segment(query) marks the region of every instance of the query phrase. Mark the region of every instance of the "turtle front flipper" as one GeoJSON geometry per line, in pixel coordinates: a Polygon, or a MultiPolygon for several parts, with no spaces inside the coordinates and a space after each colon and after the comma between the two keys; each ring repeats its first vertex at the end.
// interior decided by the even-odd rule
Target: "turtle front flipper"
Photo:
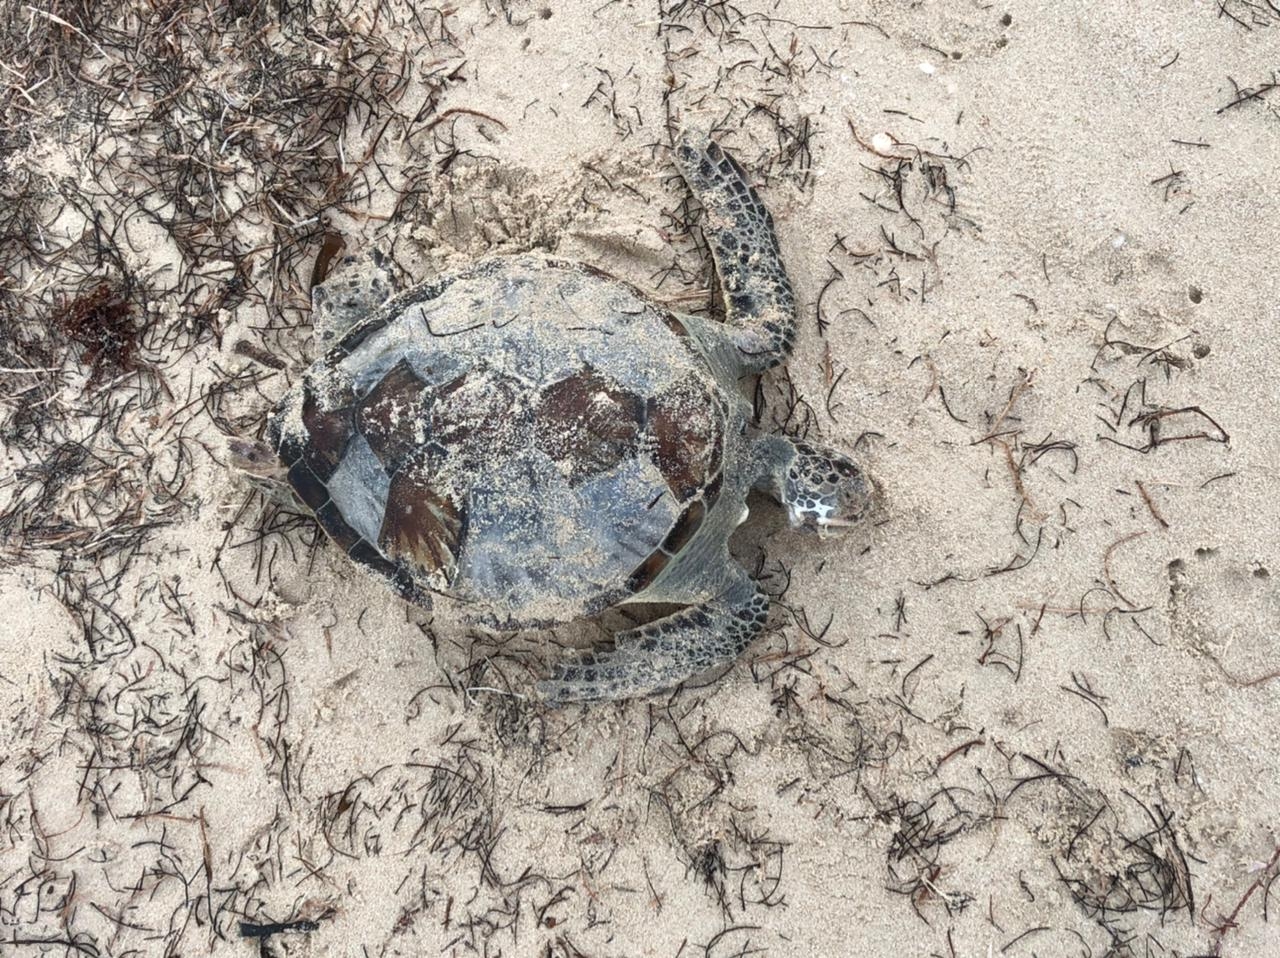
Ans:
{"type": "Polygon", "coordinates": [[[649,624],[617,634],[613,650],[599,652],[577,662],[558,666],[553,678],[538,684],[539,695],[550,705],[641,696],[668,689],[705,670],[733,661],[764,628],[769,608],[769,597],[744,574],[740,574],[725,592],[700,605],[687,608],[649,624]]]}
{"type": "Polygon", "coordinates": [[[399,289],[389,256],[375,247],[364,254],[345,257],[335,271],[335,275],[312,289],[312,318],[316,336],[322,348],[327,348],[366,317],[383,305],[399,289]]]}
{"type": "Polygon", "coordinates": [[[703,227],[719,276],[731,336],[746,370],[761,371],[782,362],[791,351],[795,334],[795,306],[792,288],[783,265],[771,217],[739,164],[705,133],[685,130],[675,144],[675,163],[706,213],[703,227]]]}

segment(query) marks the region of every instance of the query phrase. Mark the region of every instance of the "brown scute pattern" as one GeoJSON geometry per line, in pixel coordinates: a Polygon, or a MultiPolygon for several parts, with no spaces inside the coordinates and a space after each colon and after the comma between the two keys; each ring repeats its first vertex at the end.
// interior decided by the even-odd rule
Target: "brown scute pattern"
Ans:
{"type": "Polygon", "coordinates": [[[687,329],[676,315],[666,310],[658,310],[658,316],[667,328],[681,338],[687,338],[689,334],[687,329]]]}
{"type": "Polygon", "coordinates": [[[341,401],[337,408],[326,410],[321,408],[314,390],[307,388],[303,392],[301,418],[307,432],[307,438],[303,451],[303,457],[314,473],[323,481],[328,481],[341,462],[350,439],[354,432],[353,411],[349,402],[341,401]]]}
{"type": "Polygon", "coordinates": [[[701,525],[706,513],[706,508],[701,500],[694,500],[678,518],[671,531],[662,545],[662,550],[673,555],[677,554],[690,541],[701,525]]]}
{"type": "Polygon", "coordinates": [[[650,402],[648,421],[653,460],[663,475],[677,501],[683,503],[697,496],[719,470],[723,447],[724,420],[713,397],[696,376],[690,375],[650,402]]]}
{"type": "MultiPolygon", "coordinates": [[[[709,489],[712,483],[723,478],[724,452],[724,442],[725,438],[723,428],[716,431],[709,458],[711,475],[715,478],[709,478],[703,489],[709,489]]],[[[705,491],[703,497],[709,506],[714,503],[719,492],[718,486],[713,496],[705,491]]],[[[714,413],[717,423],[723,424],[725,420],[723,415],[714,413]]]]}
{"type": "Polygon", "coordinates": [[[631,594],[639,593],[652,584],[657,577],[671,560],[672,557],[663,552],[659,549],[654,551],[646,560],[637,567],[630,577],[627,583],[627,588],[631,594]]]}
{"type": "Polygon", "coordinates": [[[536,441],[539,447],[566,470],[573,484],[610,469],[622,461],[635,455],[643,426],[644,404],[640,398],[619,388],[609,380],[589,368],[578,374],[555,383],[545,389],[534,412],[534,420],[537,424],[536,441]]]}
{"type": "Polygon", "coordinates": [[[391,480],[385,515],[379,536],[379,545],[383,554],[398,564],[411,567],[425,577],[441,572],[449,581],[456,570],[456,562],[465,532],[465,516],[459,505],[435,487],[433,471],[419,464],[413,464],[402,469],[391,480]]]}
{"type": "MultiPolygon", "coordinates": [[[[512,423],[518,385],[476,364],[470,371],[437,388],[430,413],[430,437],[448,450],[483,449],[485,435],[512,423]]],[[[467,463],[468,469],[479,464],[467,463]]]]}
{"type": "Polygon", "coordinates": [[[304,504],[313,510],[317,510],[329,501],[330,497],[326,486],[314,473],[304,461],[298,461],[290,469],[287,476],[290,485],[304,504]]]}
{"type": "Polygon", "coordinates": [[[389,474],[395,472],[425,440],[424,425],[430,394],[407,361],[403,360],[390,370],[358,405],[355,424],[389,474]]]}

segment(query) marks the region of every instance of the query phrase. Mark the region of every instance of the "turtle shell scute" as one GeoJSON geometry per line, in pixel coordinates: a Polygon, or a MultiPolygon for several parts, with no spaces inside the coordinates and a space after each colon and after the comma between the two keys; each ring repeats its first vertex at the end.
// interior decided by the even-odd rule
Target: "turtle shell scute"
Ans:
{"type": "Polygon", "coordinates": [[[644,426],[645,404],[641,398],[623,389],[588,366],[576,374],[552,384],[543,390],[533,411],[536,445],[551,458],[568,477],[572,485],[609,470],[624,460],[636,455],[644,426]]]}
{"type": "Polygon", "coordinates": [[[627,591],[632,594],[638,594],[654,582],[658,576],[666,567],[673,557],[659,549],[653,552],[633,571],[626,584],[627,591]]]}
{"type": "Polygon", "coordinates": [[[329,501],[315,511],[316,517],[328,535],[339,548],[346,552],[360,540],[360,534],[349,525],[335,503],[329,501]]]}
{"type": "Polygon", "coordinates": [[[695,500],[679,516],[661,547],[663,551],[675,555],[689,543],[700,527],[707,511],[706,507],[701,500],[695,500]]]}
{"type": "Polygon", "coordinates": [[[467,519],[464,507],[439,485],[435,471],[427,461],[417,461],[402,468],[391,479],[378,545],[382,553],[390,560],[417,570],[428,578],[440,572],[446,581],[452,579],[465,535],[467,519]]]}
{"type": "Polygon", "coordinates": [[[330,500],[329,492],[324,482],[318,478],[305,461],[299,460],[289,470],[287,474],[288,482],[302,502],[314,511],[318,510],[330,500]]]}
{"type": "Polygon", "coordinates": [[[355,414],[355,424],[387,471],[393,474],[422,446],[426,438],[425,428],[432,397],[428,388],[408,362],[402,359],[358,403],[355,414]]]}
{"type": "Polygon", "coordinates": [[[516,404],[520,391],[518,383],[478,363],[463,374],[435,389],[429,414],[428,436],[451,454],[470,452],[475,461],[466,463],[466,467],[483,467],[483,450],[489,445],[501,442],[518,423],[516,404]]]}
{"type": "Polygon", "coordinates": [[[301,461],[307,465],[313,474],[323,482],[327,482],[345,455],[348,443],[355,432],[352,407],[354,396],[349,389],[341,390],[328,404],[322,404],[317,390],[309,383],[303,383],[300,414],[303,430],[291,429],[285,425],[284,404],[278,407],[268,422],[265,439],[275,448],[281,461],[291,468],[301,461]]]}
{"type": "Polygon", "coordinates": [[[690,374],[649,401],[647,420],[653,460],[663,475],[677,502],[684,503],[698,496],[720,471],[723,452],[725,421],[720,402],[698,376],[690,374]]]}

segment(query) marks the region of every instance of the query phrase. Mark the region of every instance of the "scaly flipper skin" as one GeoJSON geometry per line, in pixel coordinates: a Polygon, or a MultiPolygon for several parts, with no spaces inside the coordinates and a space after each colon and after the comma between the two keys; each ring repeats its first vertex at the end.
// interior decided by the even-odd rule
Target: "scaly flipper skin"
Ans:
{"type": "Polygon", "coordinates": [[[335,272],[336,276],[327,280],[312,290],[313,324],[322,348],[326,348],[339,339],[359,322],[386,302],[396,291],[398,286],[388,258],[376,247],[363,256],[346,256],[335,272]]]}
{"type": "Polygon", "coordinates": [[[732,662],[761,631],[767,620],[770,599],[743,572],[733,579],[727,590],[708,602],[687,608],[649,624],[617,634],[614,650],[597,652],[580,661],[558,666],[553,679],[538,683],[539,695],[550,705],[641,696],[668,689],[712,667],[732,662]]]}
{"type": "Polygon", "coordinates": [[[783,361],[791,351],[795,336],[794,295],[783,265],[770,213],[763,205],[740,165],[703,132],[687,130],[680,135],[674,150],[676,166],[705,210],[704,230],[712,253],[723,293],[726,316],[744,371],[763,371],[783,361]]]}

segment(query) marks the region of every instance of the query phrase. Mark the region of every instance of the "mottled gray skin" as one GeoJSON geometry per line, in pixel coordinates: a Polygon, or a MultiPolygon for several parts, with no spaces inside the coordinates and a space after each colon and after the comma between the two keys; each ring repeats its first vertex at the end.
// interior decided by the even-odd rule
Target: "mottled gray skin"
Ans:
{"type": "Polygon", "coordinates": [[[706,136],[687,132],[675,146],[675,163],[706,212],[704,227],[723,290],[726,323],[672,314],[629,285],[583,265],[534,255],[492,259],[391,296],[396,284],[380,256],[316,290],[316,335],[329,348],[272,415],[270,464],[259,449],[239,449],[243,465],[262,476],[286,466],[289,485],[351,558],[386,577],[403,596],[429,608],[433,592],[464,602],[473,619],[503,628],[566,622],[626,602],[677,603],[686,608],[653,623],[617,634],[613,648],[561,666],[538,690],[548,703],[633,696],[661,690],[738,655],[766,624],[769,599],[729,556],[728,537],[746,515],[745,498],[753,486],[770,492],[788,507],[793,524],[822,531],[851,525],[869,508],[871,489],[854,462],[833,450],[747,432],[751,411],[739,380],[785,360],[794,339],[794,302],[769,215],[736,162],[706,136]]]}

